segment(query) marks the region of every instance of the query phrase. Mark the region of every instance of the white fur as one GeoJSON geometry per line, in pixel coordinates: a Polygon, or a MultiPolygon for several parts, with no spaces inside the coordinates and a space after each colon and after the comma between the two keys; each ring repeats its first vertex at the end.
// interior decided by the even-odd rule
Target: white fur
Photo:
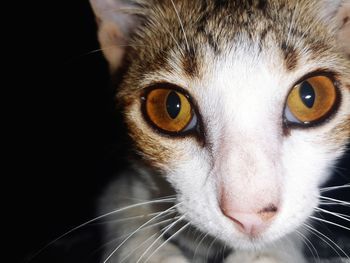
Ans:
{"type": "MultiPolygon", "coordinates": [[[[309,64],[294,74],[285,72],[282,66],[277,67],[269,60],[278,56],[276,47],[276,54],[270,52],[267,57],[255,57],[248,54],[226,54],[214,64],[208,62],[213,60],[209,57],[207,65],[213,65],[208,71],[215,72],[195,86],[189,85],[191,94],[195,97],[200,106],[200,111],[205,121],[209,139],[213,150],[212,154],[189,140],[182,142],[182,160],[175,160],[167,179],[179,190],[179,198],[183,203],[181,211],[188,214],[188,219],[204,231],[220,237],[228,243],[238,248],[252,248],[262,246],[292,232],[313,213],[313,208],[318,205],[318,187],[328,177],[328,168],[342,152],[329,153],[328,146],[324,144],[323,134],[333,127],[332,122],[320,127],[308,130],[295,130],[285,139],[282,134],[282,115],[285,99],[292,85],[304,74],[313,70],[313,65],[309,64]],[[218,205],[218,190],[223,185],[231,189],[235,199],[243,206],[250,206],[272,195],[274,199],[279,193],[282,201],[279,215],[268,230],[259,241],[251,242],[236,229],[230,220],[223,216],[218,205]],[[214,163],[214,168],[210,167],[207,163],[214,163]],[[263,70],[273,68],[271,71],[263,70]]],[[[345,113],[349,114],[349,105],[348,100],[342,106],[345,113]]],[[[344,116],[338,115],[333,122],[339,122],[344,116]]],[[[345,92],[344,97],[350,97],[345,92]]]]}

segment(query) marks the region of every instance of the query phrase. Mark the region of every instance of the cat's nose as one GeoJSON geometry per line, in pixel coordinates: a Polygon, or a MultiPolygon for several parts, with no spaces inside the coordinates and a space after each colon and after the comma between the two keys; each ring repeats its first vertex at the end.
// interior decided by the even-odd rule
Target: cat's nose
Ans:
{"type": "Polygon", "coordinates": [[[278,210],[276,206],[271,204],[257,212],[240,212],[222,207],[221,208],[223,214],[234,222],[238,230],[247,235],[252,236],[257,236],[263,232],[270,224],[272,220],[276,215],[278,210]]]}

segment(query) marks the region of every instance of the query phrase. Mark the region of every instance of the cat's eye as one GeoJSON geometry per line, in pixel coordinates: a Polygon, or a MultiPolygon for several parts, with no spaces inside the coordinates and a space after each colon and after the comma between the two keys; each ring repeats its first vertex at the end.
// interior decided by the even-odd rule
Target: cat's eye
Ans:
{"type": "Polygon", "coordinates": [[[329,77],[323,76],[315,76],[307,79],[294,86],[288,96],[284,115],[287,123],[303,125],[310,125],[324,120],[334,111],[337,100],[337,90],[333,81],[329,77]]]}
{"type": "Polygon", "coordinates": [[[197,118],[192,105],[190,101],[188,96],[181,92],[177,90],[168,88],[154,88],[149,91],[144,98],[144,113],[149,121],[155,126],[162,131],[168,133],[177,134],[181,134],[192,130],[196,127],[197,123],[197,118]]]}

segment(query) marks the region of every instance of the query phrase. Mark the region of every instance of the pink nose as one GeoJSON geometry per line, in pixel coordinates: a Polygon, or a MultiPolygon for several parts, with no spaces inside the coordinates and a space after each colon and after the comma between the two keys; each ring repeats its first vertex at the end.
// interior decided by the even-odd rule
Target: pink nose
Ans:
{"type": "Polygon", "coordinates": [[[277,207],[273,205],[270,205],[256,213],[244,212],[239,212],[221,207],[223,214],[234,222],[237,227],[241,232],[250,236],[256,236],[262,233],[269,225],[272,219],[276,216],[277,212],[277,207]]]}

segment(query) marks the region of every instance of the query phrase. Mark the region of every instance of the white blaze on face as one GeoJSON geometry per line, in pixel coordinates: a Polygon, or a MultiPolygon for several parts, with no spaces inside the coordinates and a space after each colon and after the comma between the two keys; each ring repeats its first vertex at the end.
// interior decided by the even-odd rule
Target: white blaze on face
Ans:
{"type": "Polygon", "coordinates": [[[204,231],[218,236],[233,246],[249,248],[275,240],[293,231],[301,225],[313,211],[318,202],[318,187],[328,176],[328,168],[335,160],[341,152],[330,152],[325,141],[323,134],[332,129],[335,123],[327,123],[316,128],[290,130],[288,136],[283,132],[283,116],[286,99],[293,85],[304,75],[314,70],[315,64],[304,65],[294,72],[287,72],[283,65],[278,48],[276,47],[258,57],[248,53],[225,54],[213,64],[208,63],[203,79],[189,86],[189,91],[198,103],[200,112],[205,128],[207,145],[202,148],[193,139],[178,140],[183,148],[183,160],[175,160],[168,177],[179,193],[179,199],[184,202],[181,209],[195,225],[204,231]]]}

